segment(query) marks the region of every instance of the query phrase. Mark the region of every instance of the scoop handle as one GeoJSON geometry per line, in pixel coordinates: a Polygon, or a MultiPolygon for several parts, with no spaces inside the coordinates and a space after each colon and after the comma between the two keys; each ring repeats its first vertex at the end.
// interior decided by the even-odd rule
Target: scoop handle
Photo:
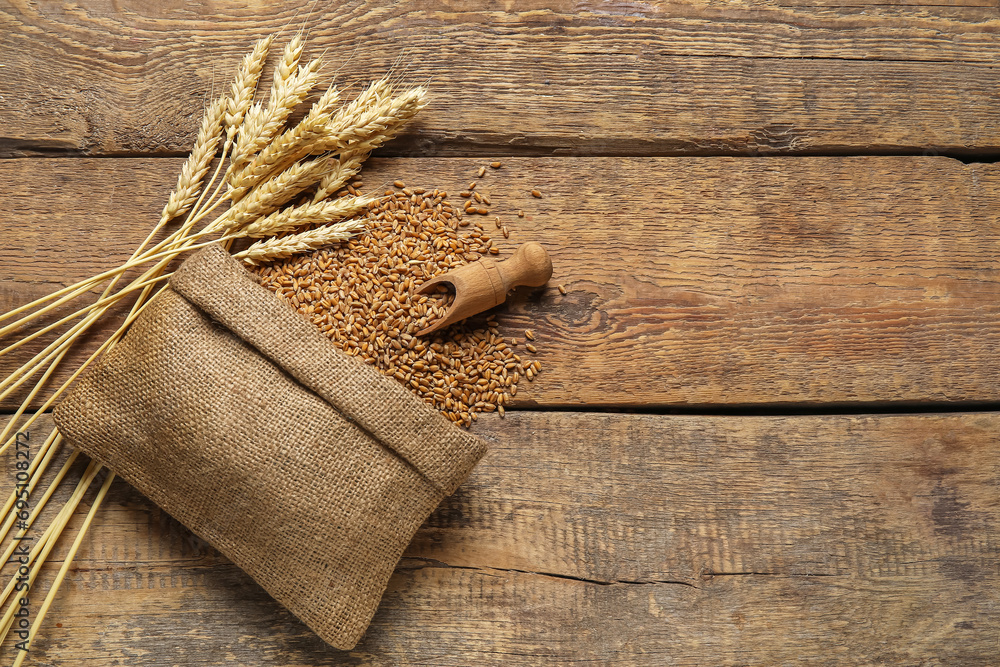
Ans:
{"type": "Polygon", "coordinates": [[[518,247],[514,254],[509,258],[496,264],[504,286],[504,293],[517,286],[528,286],[535,287],[544,285],[551,277],[553,270],[552,263],[547,252],[542,245],[536,242],[527,242],[518,247]]]}

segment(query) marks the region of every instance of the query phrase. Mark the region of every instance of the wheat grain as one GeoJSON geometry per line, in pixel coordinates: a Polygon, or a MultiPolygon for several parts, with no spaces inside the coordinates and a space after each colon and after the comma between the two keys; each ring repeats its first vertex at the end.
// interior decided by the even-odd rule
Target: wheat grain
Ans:
{"type": "Polygon", "coordinates": [[[414,290],[431,277],[478,259],[492,251],[492,240],[483,232],[482,223],[469,224],[447,200],[444,191],[403,186],[400,191],[392,191],[369,207],[366,232],[340,245],[258,269],[263,285],[278,294],[321,329],[338,346],[396,380],[458,424],[469,426],[479,412],[496,412],[508,404],[526,365],[499,333],[495,317],[488,318],[484,329],[467,321],[424,338],[414,333],[445,314],[454,297],[452,293],[416,294],[414,290]]]}

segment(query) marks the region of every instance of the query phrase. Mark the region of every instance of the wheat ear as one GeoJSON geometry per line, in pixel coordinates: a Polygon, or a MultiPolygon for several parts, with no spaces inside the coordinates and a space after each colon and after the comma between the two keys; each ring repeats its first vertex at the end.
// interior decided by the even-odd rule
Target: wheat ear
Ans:
{"type": "MultiPolygon", "coordinates": [[[[359,172],[363,163],[370,156],[370,150],[342,151],[330,172],[323,177],[312,200],[318,202],[331,196],[345,183],[353,176],[359,172]]],[[[387,78],[383,78],[373,82],[349,103],[344,105],[331,120],[337,120],[346,115],[354,114],[377,103],[379,99],[391,94],[391,87],[387,78]]]]}
{"type": "Polygon", "coordinates": [[[269,144],[261,150],[233,184],[237,190],[246,190],[253,187],[271,173],[278,171],[308,154],[326,152],[321,150],[311,150],[311,146],[324,136],[334,106],[339,99],[339,92],[331,86],[311,108],[308,114],[294,127],[273,138],[269,144]]]}
{"type": "Polygon", "coordinates": [[[371,83],[351,101],[341,106],[331,118],[331,125],[341,125],[348,119],[359,117],[362,113],[382,102],[386,101],[392,97],[394,90],[388,78],[384,77],[371,83]]]}
{"type": "Polygon", "coordinates": [[[230,158],[230,164],[226,174],[226,181],[231,183],[232,179],[238,172],[237,165],[243,165],[251,159],[253,154],[249,146],[261,132],[267,113],[262,102],[256,102],[248,108],[241,125],[230,158]]]}
{"type": "Polygon", "coordinates": [[[256,187],[226,212],[215,226],[221,228],[238,227],[273,212],[319,180],[330,169],[330,158],[320,157],[311,160],[294,164],[283,172],[256,187]]]}
{"type": "Polygon", "coordinates": [[[296,34],[284,50],[282,60],[276,67],[268,101],[266,118],[262,130],[254,142],[253,153],[258,152],[279,132],[293,109],[303,102],[318,78],[318,72],[322,63],[320,59],[313,59],[306,68],[300,68],[297,74],[296,69],[303,49],[304,41],[301,34],[296,34]]]}
{"type": "Polygon", "coordinates": [[[284,104],[284,87],[292,77],[298,67],[304,47],[304,41],[301,31],[293,36],[283,50],[282,57],[275,67],[267,108],[272,109],[284,104]]]}
{"type": "Polygon", "coordinates": [[[319,225],[338,221],[352,216],[364,209],[377,199],[369,196],[359,196],[357,197],[344,197],[329,201],[299,205],[278,211],[256,221],[239,230],[240,235],[253,238],[259,238],[271,236],[296,229],[308,225],[319,225]]]}
{"type": "Polygon", "coordinates": [[[350,220],[336,224],[327,225],[296,234],[259,241],[234,256],[248,264],[258,264],[288,257],[295,254],[313,251],[331,244],[348,240],[356,234],[364,230],[365,226],[364,220],[350,220]]]}
{"type": "Polygon", "coordinates": [[[227,139],[231,141],[239,130],[244,116],[252,104],[258,82],[270,47],[274,38],[274,34],[256,42],[252,51],[244,57],[235,79],[231,86],[225,117],[225,121],[227,128],[227,139]]]}
{"type": "Polygon", "coordinates": [[[330,152],[339,152],[343,150],[371,150],[396,134],[402,126],[426,106],[426,88],[418,87],[404,91],[398,96],[379,100],[353,118],[345,118],[339,123],[331,123],[326,137],[313,149],[324,148],[330,152]]]}
{"type": "Polygon", "coordinates": [[[282,128],[294,109],[304,101],[319,80],[319,70],[323,64],[317,59],[301,67],[285,81],[281,83],[277,90],[272,90],[272,98],[265,109],[256,105],[252,107],[253,117],[249,112],[240,131],[227,179],[232,184],[251,162],[256,153],[265,147],[282,128]]]}
{"type": "Polygon", "coordinates": [[[247,169],[244,185],[250,187],[269,173],[311,154],[324,152],[339,153],[346,151],[357,153],[368,152],[396,135],[406,122],[426,105],[426,89],[419,87],[404,92],[395,98],[387,96],[377,99],[361,110],[354,116],[340,112],[331,118],[325,113],[310,114],[294,128],[277,137],[258,155],[247,169]]]}
{"type": "Polygon", "coordinates": [[[342,153],[337,160],[332,161],[331,170],[320,179],[316,193],[313,198],[313,202],[319,202],[333,195],[352,177],[360,171],[363,163],[369,156],[371,152],[365,151],[360,153],[346,152],[342,153]]]}
{"type": "Polygon", "coordinates": [[[161,213],[161,224],[187,212],[198,198],[200,187],[218,147],[222,134],[222,121],[227,105],[227,99],[223,96],[217,99],[209,106],[203,119],[192,151],[182,168],[175,187],[161,213]]]}
{"type": "MultiPolygon", "coordinates": [[[[263,128],[268,113],[263,105],[259,103],[254,105],[248,113],[240,130],[236,148],[233,153],[231,169],[233,173],[242,168],[242,163],[249,160],[256,151],[252,146],[259,136],[263,128]]],[[[275,67],[270,97],[267,105],[268,109],[273,108],[277,101],[276,91],[281,90],[287,80],[295,74],[304,45],[301,32],[293,36],[283,50],[282,57],[275,67]]]]}

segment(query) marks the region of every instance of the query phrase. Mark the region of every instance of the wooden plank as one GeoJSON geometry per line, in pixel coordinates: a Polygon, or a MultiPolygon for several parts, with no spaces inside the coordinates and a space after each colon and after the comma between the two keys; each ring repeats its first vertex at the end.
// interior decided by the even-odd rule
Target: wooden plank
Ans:
{"type": "Polygon", "coordinates": [[[362,644],[351,654],[330,650],[227,561],[125,485],[117,483],[75,562],[36,648],[38,664],[82,665],[114,660],[123,665],[280,664],[284,665],[395,664],[491,665],[561,663],[642,665],[849,664],[993,664],[1000,602],[1000,465],[995,454],[998,413],[766,417],[727,417],[525,412],[512,411],[503,422],[492,414],[474,427],[492,448],[468,482],[435,512],[411,545],[362,644]]]}
{"type": "Polygon", "coordinates": [[[995,13],[991,8],[919,7],[903,10],[890,3],[863,8],[762,6],[758,3],[695,2],[658,4],[559,1],[492,8],[421,1],[332,4],[265,2],[237,10],[229,3],[215,2],[182,8],[160,4],[120,10],[117,4],[90,0],[81,6],[25,5],[0,10],[5,70],[19,75],[0,77],[0,157],[56,150],[102,154],[182,152],[188,149],[207,95],[219,89],[255,37],[286,27],[309,29],[312,53],[325,52],[344,80],[378,77],[402,57],[408,82],[432,81],[433,101],[416,129],[392,145],[393,154],[743,154],[933,150],[961,153],[994,153],[1000,149],[1000,130],[994,120],[998,79],[994,64],[998,46],[995,13]]]}
{"type": "MultiPolygon", "coordinates": [[[[518,293],[499,312],[502,333],[521,337],[526,327],[535,329],[544,370],[539,380],[520,388],[520,406],[681,405],[903,401],[996,401],[1000,366],[1000,276],[994,253],[1000,235],[1000,167],[941,158],[805,158],[509,159],[479,185],[512,232],[504,252],[529,239],[543,242],[550,249],[556,271],[548,289],[518,293]],[[542,200],[527,194],[540,187],[542,200]]],[[[173,181],[179,160],[10,160],[3,165],[7,187],[0,195],[0,210],[13,211],[0,222],[0,311],[23,303],[62,282],[89,276],[125,258],[146,231],[173,181]]],[[[483,161],[475,159],[375,159],[364,177],[373,189],[398,177],[412,184],[456,190],[465,187],[483,161]]],[[[20,352],[0,358],[0,374],[6,375],[28,358],[20,352]]],[[[99,337],[80,349],[93,350],[99,337]]]]}

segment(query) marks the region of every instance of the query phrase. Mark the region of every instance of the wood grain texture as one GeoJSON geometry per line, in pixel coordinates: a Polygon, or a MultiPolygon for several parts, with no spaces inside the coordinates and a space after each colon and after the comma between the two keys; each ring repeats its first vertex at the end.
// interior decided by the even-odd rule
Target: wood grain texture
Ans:
{"type": "MultiPolygon", "coordinates": [[[[523,338],[523,328],[534,329],[544,370],[539,380],[523,386],[516,396],[521,406],[633,405],[658,406],[779,403],[802,404],[908,401],[995,401],[1000,393],[1000,272],[995,253],[1000,237],[1000,169],[995,165],[965,165],[947,158],[860,157],[856,158],[682,158],[508,159],[500,171],[490,171],[477,188],[493,197],[493,211],[512,230],[501,258],[522,241],[540,241],[549,251],[556,271],[547,288],[516,293],[498,312],[502,333],[523,338]],[[542,200],[529,196],[533,187],[542,190],[542,200]]],[[[52,290],[60,282],[86,277],[127,258],[165,199],[180,160],[12,160],[3,164],[8,188],[1,192],[0,257],[0,311],[52,290]]],[[[466,187],[484,161],[476,159],[374,159],[363,177],[373,190],[398,177],[411,184],[457,190],[466,187]]],[[[7,374],[28,358],[20,352],[0,358],[0,373],[7,374]]],[[[100,337],[80,348],[92,350],[100,337]]]]}
{"type": "Polygon", "coordinates": [[[994,118],[1000,79],[994,66],[999,22],[994,8],[951,6],[907,7],[889,3],[859,7],[785,7],[748,2],[624,3],[606,0],[487,3],[383,2],[313,3],[309,1],[244,3],[112,2],[92,0],[70,5],[16,2],[0,9],[3,72],[0,83],[0,157],[52,150],[98,154],[187,152],[207,96],[220,89],[254,38],[278,29],[307,28],[313,53],[324,52],[342,80],[375,78],[400,61],[408,82],[432,81],[432,101],[417,128],[390,148],[398,155],[513,154],[746,154],[932,150],[959,153],[994,153],[1000,150],[1000,129],[994,118]]]}
{"type": "Polygon", "coordinates": [[[394,665],[612,664],[616,665],[881,664],[992,664],[996,654],[1000,600],[1000,466],[996,454],[1000,417],[995,413],[878,416],[718,417],[511,412],[503,422],[492,414],[475,427],[492,449],[459,493],[445,501],[418,533],[401,562],[368,635],[353,653],[330,650],[231,564],[125,485],[118,482],[79,554],[36,648],[36,665],[394,665]]]}

